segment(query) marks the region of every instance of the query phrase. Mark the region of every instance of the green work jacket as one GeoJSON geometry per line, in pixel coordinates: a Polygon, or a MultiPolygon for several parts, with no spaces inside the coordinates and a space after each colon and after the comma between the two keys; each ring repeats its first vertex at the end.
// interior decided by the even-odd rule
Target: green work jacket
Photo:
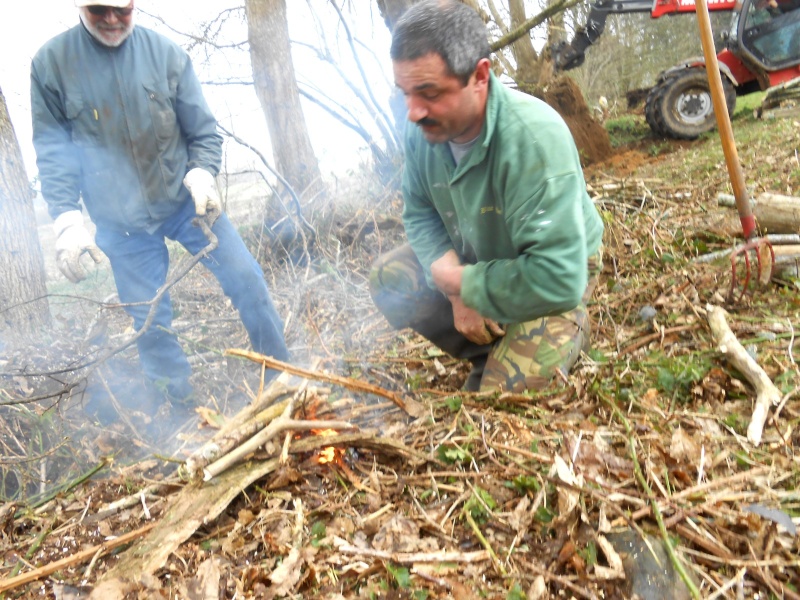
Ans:
{"type": "Polygon", "coordinates": [[[603,228],[601,217],[588,196],[577,150],[569,130],[559,115],[545,103],[533,97],[504,87],[492,74],[483,128],[477,141],[456,166],[448,145],[427,143],[418,126],[408,123],[405,142],[406,158],[402,186],[404,201],[403,218],[407,236],[423,267],[431,287],[430,264],[453,248],[464,264],[461,294],[463,302],[483,315],[503,323],[523,322],[568,311],[579,305],[587,283],[587,258],[601,247],[603,228]]]}

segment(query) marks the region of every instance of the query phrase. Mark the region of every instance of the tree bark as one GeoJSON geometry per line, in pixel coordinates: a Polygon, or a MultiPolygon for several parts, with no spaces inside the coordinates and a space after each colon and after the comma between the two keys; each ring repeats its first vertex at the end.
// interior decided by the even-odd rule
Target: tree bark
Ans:
{"type": "MultiPolygon", "coordinates": [[[[750,201],[753,213],[757,221],[759,229],[762,233],[771,234],[795,234],[800,232],[800,197],[782,195],[765,192],[750,201]]],[[[735,200],[733,196],[720,194],[718,198],[718,205],[728,207],[735,207],[735,200]]]]}
{"type": "Polygon", "coordinates": [[[246,0],[245,5],[248,24],[248,38],[256,92],[267,120],[276,167],[300,196],[311,197],[326,193],[318,162],[312,147],[300,101],[299,91],[292,60],[287,18],[286,0],[246,0]]]}
{"type": "Polygon", "coordinates": [[[394,25],[401,15],[411,6],[420,0],[377,0],[379,11],[384,20],[385,23],[390,32],[394,30],[394,25]]]}
{"type": "Polygon", "coordinates": [[[4,97],[0,88],[0,332],[11,331],[27,335],[50,324],[49,306],[46,294],[44,262],[38,236],[32,200],[33,196],[26,174],[18,141],[11,122],[4,97]]]}
{"type": "MultiPolygon", "coordinates": [[[[515,79],[520,86],[527,85],[533,85],[541,83],[540,78],[541,63],[532,43],[531,35],[524,35],[512,43],[511,47],[517,66],[515,79]]],[[[509,0],[509,10],[511,22],[510,30],[514,30],[527,20],[523,0],[509,0]]],[[[547,70],[552,74],[552,69],[547,70]]]]}

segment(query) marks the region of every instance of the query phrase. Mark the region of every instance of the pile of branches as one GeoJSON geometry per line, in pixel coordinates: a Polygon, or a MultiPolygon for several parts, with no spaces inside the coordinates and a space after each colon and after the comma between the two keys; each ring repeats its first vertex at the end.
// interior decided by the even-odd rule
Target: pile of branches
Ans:
{"type": "MultiPolygon", "coordinates": [[[[253,394],[253,402],[178,464],[152,460],[116,469],[107,481],[77,484],[37,509],[5,505],[0,530],[5,566],[0,589],[24,597],[249,597],[540,598],[563,595],[585,598],[627,598],[639,592],[641,583],[687,597],[738,597],[766,594],[797,599],[800,548],[797,535],[800,406],[795,358],[796,296],[791,287],[775,286],[727,299],[732,275],[728,262],[694,262],[696,256],[730,247],[738,223],[727,209],[711,208],[691,191],[656,180],[605,180],[591,182],[590,190],[606,221],[605,269],[592,313],[594,348],[567,377],[540,393],[467,394],[460,391],[467,368],[408,331],[392,332],[370,305],[365,283],[368,261],[338,249],[323,255],[327,270],[292,267],[300,285],[292,298],[282,298],[293,348],[303,339],[319,360],[308,369],[291,368],[245,352],[230,353],[291,374],[253,394]],[[757,432],[752,429],[760,406],[766,410],[757,432]]],[[[354,231],[359,243],[382,246],[380,218],[369,232],[354,231]]]]}
{"type": "MultiPolygon", "coordinates": [[[[564,592],[580,598],[629,597],[638,583],[629,563],[643,560],[619,545],[620,532],[634,532],[662,570],[674,574],[662,584],[723,597],[726,590],[769,591],[781,597],[796,598],[798,539],[789,513],[797,509],[796,468],[791,441],[768,433],[763,450],[749,449],[747,439],[721,423],[718,413],[687,407],[665,411],[656,392],[635,399],[591,392],[604,370],[586,364],[568,388],[540,395],[442,394],[421,406],[386,391],[384,402],[333,395],[332,388],[273,384],[252,406],[184,462],[178,471],[123,498],[108,499],[89,486],[55,501],[41,514],[6,512],[3,534],[6,563],[17,557],[20,574],[0,581],[0,590],[27,590],[24,594],[93,591],[96,597],[159,597],[168,587],[185,598],[202,589],[206,597],[353,597],[392,589],[425,591],[432,597],[478,598],[470,582],[480,581],[480,594],[537,598],[564,592]],[[113,551],[134,541],[134,545],[118,555],[113,551]]],[[[333,377],[320,370],[302,375],[363,394],[363,382],[333,377]]],[[[438,360],[445,371],[456,366],[438,360]]]]}

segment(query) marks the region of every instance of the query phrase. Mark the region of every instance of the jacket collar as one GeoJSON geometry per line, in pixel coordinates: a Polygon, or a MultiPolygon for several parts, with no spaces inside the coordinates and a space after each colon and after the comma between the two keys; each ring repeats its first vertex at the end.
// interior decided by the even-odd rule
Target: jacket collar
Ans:
{"type": "MultiPolygon", "coordinates": [[[[506,92],[494,73],[490,71],[489,91],[488,89],[484,122],[478,139],[470,151],[456,167],[452,180],[454,182],[474,166],[482,162],[485,158],[493,137],[502,101],[501,97],[506,92]]],[[[446,144],[439,144],[440,148],[437,149],[441,156],[452,162],[452,158],[446,144]]]]}

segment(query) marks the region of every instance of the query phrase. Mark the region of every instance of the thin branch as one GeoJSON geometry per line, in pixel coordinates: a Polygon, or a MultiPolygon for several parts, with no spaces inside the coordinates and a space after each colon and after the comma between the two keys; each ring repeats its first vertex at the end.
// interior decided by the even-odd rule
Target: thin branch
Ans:
{"type": "Polygon", "coordinates": [[[490,49],[495,52],[511,44],[526,34],[532,29],[557,14],[580,3],[583,0],[560,0],[546,8],[536,15],[527,20],[514,30],[498,39],[490,45],[490,49]]]}
{"type": "MultiPolygon", "coordinates": [[[[501,37],[508,35],[508,28],[502,18],[498,11],[496,6],[492,0],[488,0],[488,5],[491,16],[501,33],[501,37]]],[[[485,21],[488,20],[488,16],[483,9],[479,9],[485,21]]]]}
{"type": "Polygon", "coordinates": [[[67,373],[89,368],[95,368],[107,360],[133,345],[149,328],[152,324],[160,301],[170,288],[183,278],[198,263],[218,246],[218,240],[210,227],[217,215],[209,214],[207,218],[195,218],[192,223],[201,228],[209,241],[207,245],[178,268],[171,278],[160,287],[152,299],[142,302],[110,305],[117,307],[150,305],[150,309],[144,323],[140,329],[124,343],[114,348],[108,350],[97,358],[74,365],[69,368],[45,372],[27,372],[26,376],[49,376],[67,373]]]}
{"type": "Polygon", "coordinates": [[[91,558],[98,552],[106,552],[126,544],[142,536],[157,525],[156,521],[133,531],[110,540],[81,551],[73,555],[47,564],[32,571],[6,579],[0,581],[0,592],[4,592],[47,576],[63,569],[83,562],[91,558]]]}
{"type": "MultiPolygon", "coordinates": [[[[338,63],[332,57],[329,52],[323,52],[318,48],[308,45],[301,44],[316,53],[318,59],[331,65],[345,84],[361,103],[381,132],[388,145],[396,152],[399,142],[394,127],[387,125],[387,119],[380,109],[375,107],[369,98],[365,97],[364,93],[349,78],[338,63]]],[[[369,90],[371,95],[371,88],[367,86],[368,92],[369,90]]]]}
{"type": "Polygon", "coordinates": [[[372,136],[362,127],[355,122],[351,122],[323,102],[304,90],[300,89],[299,91],[301,95],[327,112],[344,126],[352,130],[367,143],[374,157],[381,162],[386,162],[388,158],[387,154],[383,151],[372,136]]]}
{"type": "Polygon", "coordinates": [[[334,0],[330,0],[330,3],[336,12],[344,29],[353,58],[361,75],[364,86],[374,107],[382,119],[382,122],[388,127],[390,132],[394,134],[394,129],[391,124],[391,121],[385,113],[381,110],[380,105],[374,95],[370,83],[355,47],[353,36],[347,23],[340,9],[334,0]]]}
{"type": "Polygon", "coordinates": [[[290,374],[335,384],[356,391],[371,393],[388,399],[408,414],[415,417],[420,416],[425,412],[424,406],[412,398],[404,398],[393,392],[372,384],[350,378],[318,371],[312,371],[295,366],[255,352],[238,349],[229,349],[225,351],[225,356],[235,356],[262,364],[268,368],[279,370],[290,374]]]}
{"type": "MultiPolygon", "coordinates": [[[[348,107],[340,103],[317,88],[303,83],[324,97],[324,100],[337,106],[343,112],[338,112],[325,102],[300,87],[299,94],[325,111],[342,125],[356,133],[366,143],[377,160],[384,161],[388,158],[386,153],[380,147],[375,139],[370,135],[368,131],[358,124],[356,115],[351,112],[348,107]]],[[[237,85],[254,86],[252,81],[244,80],[210,81],[200,82],[204,85],[222,86],[229,85],[237,85]]],[[[242,144],[258,154],[263,163],[267,164],[265,159],[251,146],[247,144],[242,144]]],[[[267,165],[271,172],[276,173],[273,169],[267,165]]]]}
{"type": "Polygon", "coordinates": [[[192,45],[199,44],[205,44],[213,47],[217,49],[227,49],[232,48],[237,49],[245,47],[250,43],[247,40],[228,44],[218,44],[212,41],[212,38],[207,35],[212,25],[216,22],[222,20],[223,15],[245,10],[243,6],[223,10],[215,18],[207,24],[202,36],[197,35],[184,32],[177,29],[172,26],[165,20],[161,17],[137,7],[138,12],[145,15],[158,22],[171,31],[194,42],[192,45]]]}
{"type": "Polygon", "coordinates": [[[308,228],[316,236],[316,231],[312,225],[303,217],[301,204],[299,198],[294,190],[287,180],[277,171],[271,166],[264,155],[256,148],[218,123],[218,128],[226,135],[241,145],[247,148],[259,157],[262,163],[280,182],[289,193],[293,201],[298,218],[304,226],[308,228]]]}

